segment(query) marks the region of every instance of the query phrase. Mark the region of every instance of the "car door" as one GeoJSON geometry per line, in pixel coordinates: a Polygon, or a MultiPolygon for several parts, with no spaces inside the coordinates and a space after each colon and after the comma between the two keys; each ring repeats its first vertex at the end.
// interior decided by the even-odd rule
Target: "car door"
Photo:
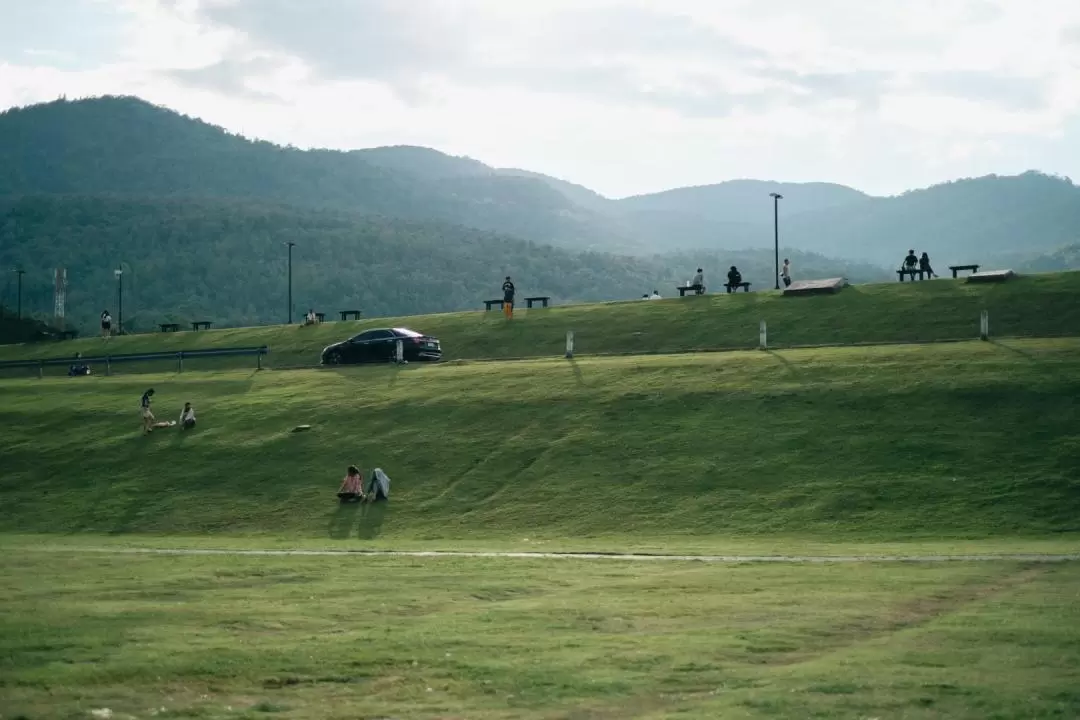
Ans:
{"type": "Polygon", "coordinates": [[[387,362],[394,356],[396,336],[390,330],[380,330],[378,331],[373,331],[374,335],[369,344],[369,362],[387,362]]]}
{"type": "Polygon", "coordinates": [[[368,331],[351,338],[346,349],[346,361],[350,363],[356,363],[371,362],[371,343],[375,339],[376,331],[368,331]]]}

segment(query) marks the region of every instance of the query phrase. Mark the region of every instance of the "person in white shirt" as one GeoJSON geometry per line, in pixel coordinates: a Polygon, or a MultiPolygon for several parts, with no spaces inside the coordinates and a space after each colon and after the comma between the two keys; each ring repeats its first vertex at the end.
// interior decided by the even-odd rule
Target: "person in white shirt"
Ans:
{"type": "Polygon", "coordinates": [[[194,428],[196,424],[196,419],[194,410],[190,402],[186,402],[180,417],[179,423],[182,429],[186,430],[194,428]]]}
{"type": "Polygon", "coordinates": [[[654,290],[653,294],[648,298],[651,300],[658,300],[662,299],[661,295],[659,294],[658,290],[654,290]]]}
{"type": "Polygon", "coordinates": [[[781,275],[781,279],[785,286],[786,287],[790,286],[792,281],[791,278],[790,267],[790,263],[789,259],[785,258],[780,274],[781,275]]]}

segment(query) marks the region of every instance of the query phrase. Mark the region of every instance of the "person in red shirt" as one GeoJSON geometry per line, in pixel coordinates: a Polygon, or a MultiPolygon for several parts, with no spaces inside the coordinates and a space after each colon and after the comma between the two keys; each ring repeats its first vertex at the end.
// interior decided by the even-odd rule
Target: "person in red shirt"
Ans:
{"type": "Polygon", "coordinates": [[[347,473],[337,494],[341,502],[358,502],[364,499],[362,474],[356,466],[350,465],[347,470],[347,473]]]}

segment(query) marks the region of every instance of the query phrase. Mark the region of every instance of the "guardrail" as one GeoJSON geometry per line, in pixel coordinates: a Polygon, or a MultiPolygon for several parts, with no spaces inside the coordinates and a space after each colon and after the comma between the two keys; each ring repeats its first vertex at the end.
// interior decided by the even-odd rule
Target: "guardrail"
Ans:
{"type": "Polygon", "coordinates": [[[45,367],[52,366],[91,365],[105,365],[107,375],[111,374],[111,366],[118,363],[165,360],[175,360],[177,364],[177,372],[183,372],[183,363],[185,359],[240,356],[256,356],[258,369],[262,369],[262,357],[270,352],[270,346],[230,348],[123,354],[86,357],[50,358],[15,361],[0,361],[0,369],[37,368],[39,377],[43,376],[45,367]]]}

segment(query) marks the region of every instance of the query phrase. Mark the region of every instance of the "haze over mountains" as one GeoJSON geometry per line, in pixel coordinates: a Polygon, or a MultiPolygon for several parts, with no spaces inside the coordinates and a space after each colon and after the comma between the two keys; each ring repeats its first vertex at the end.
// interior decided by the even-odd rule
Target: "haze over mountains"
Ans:
{"type": "Polygon", "coordinates": [[[854,280],[884,279],[910,246],[929,251],[939,268],[952,262],[989,262],[1000,256],[1020,265],[1036,257],[1041,266],[1074,262],[1078,253],[1060,249],[1080,240],[1080,191],[1069,180],[1037,174],[964,180],[889,198],[871,197],[855,189],[827,183],[796,184],[741,180],[612,200],[579,185],[525,170],[499,168],[425,148],[399,146],[354,151],[300,150],[247,139],[134,98],[110,97],[13,109],[0,114],[0,260],[2,266],[66,267],[75,281],[70,299],[98,306],[111,299],[111,268],[122,261],[141,269],[144,314],[210,314],[226,322],[281,320],[279,293],[283,241],[299,236],[311,247],[326,245],[315,272],[310,254],[299,303],[338,304],[348,298],[372,314],[473,308],[505,272],[529,272],[533,290],[564,300],[633,298],[654,286],[680,282],[700,263],[716,279],[733,263],[756,285],[772,286],[773,192],[781,193],[781,243],[804,274],[846,274],[854,280]],[[249,273],[258,267],[257,289],[230,287],[228,278],[249,273]],[[181,298],[157,288],[178,278],[188,285],[181,298]]]}

